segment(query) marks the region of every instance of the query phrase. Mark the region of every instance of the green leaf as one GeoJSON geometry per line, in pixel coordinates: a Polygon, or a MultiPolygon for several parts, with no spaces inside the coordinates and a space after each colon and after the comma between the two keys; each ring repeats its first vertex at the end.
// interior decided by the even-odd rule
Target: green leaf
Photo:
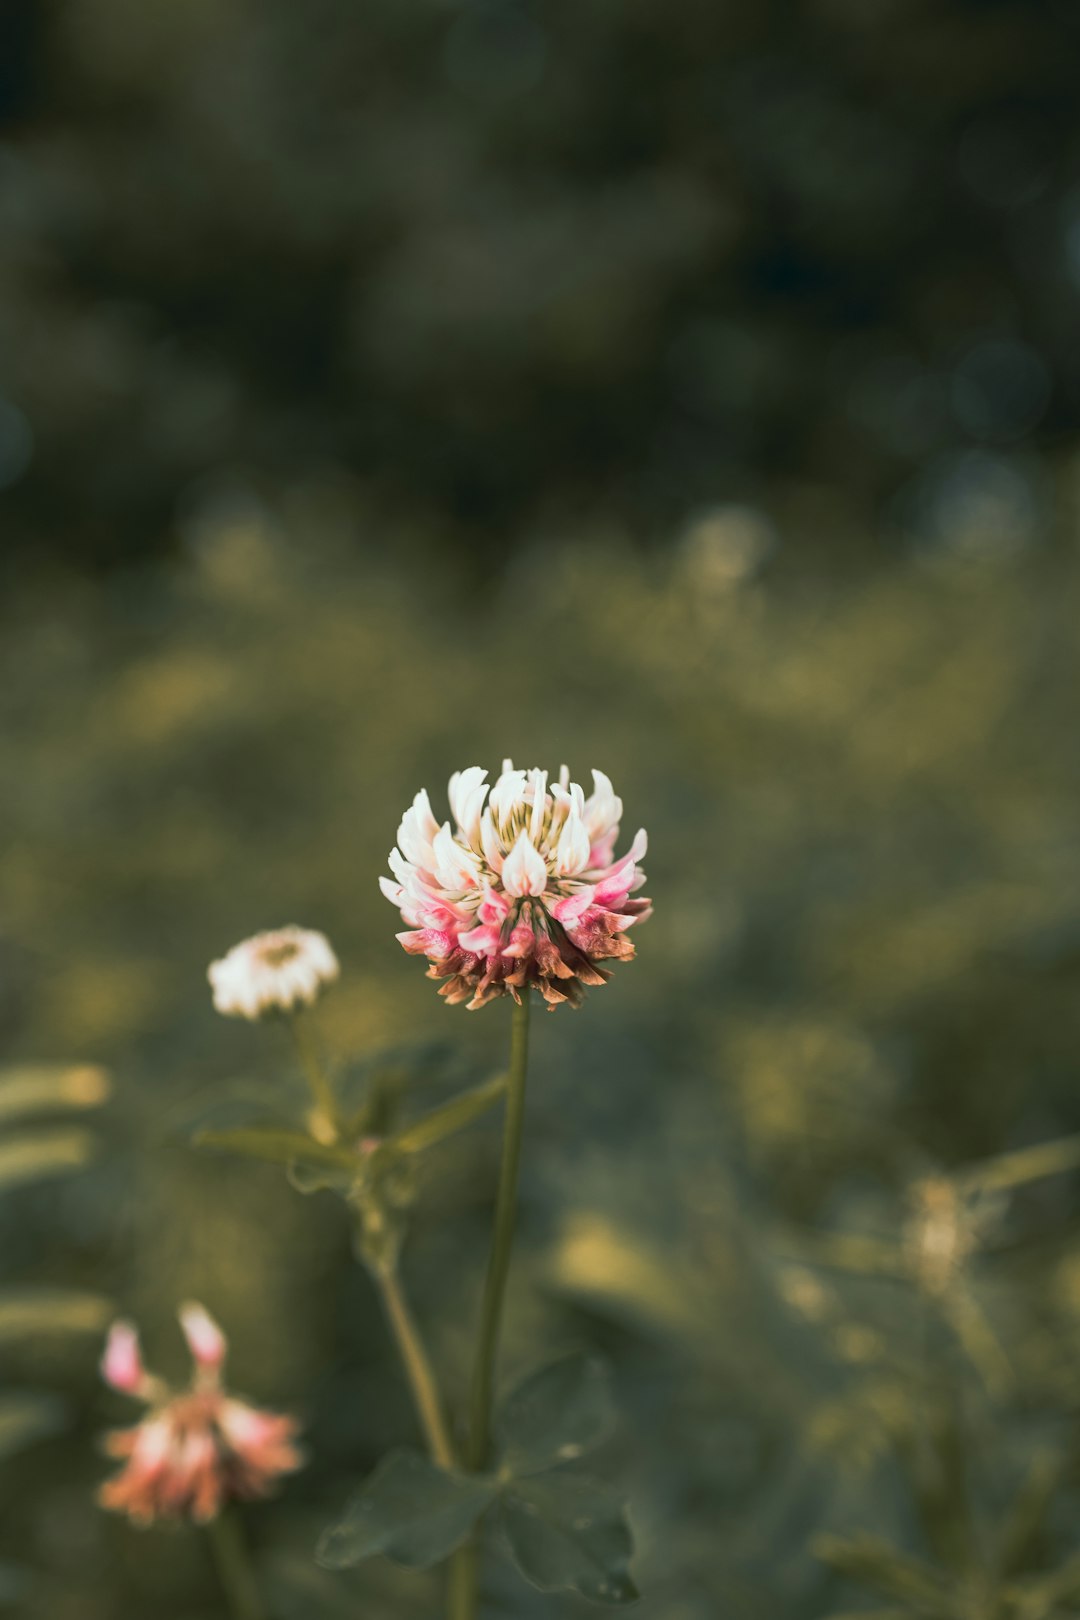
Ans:
{"type": "Polygon", "coordinates": [[[0,1458],[5,1458],[35,1441],[55,1432],[62,1426],[64,1414],[63,1405],[54,1397],[46,1394],[30,1392],[19,1393],[0,1398],[0,1458]]]}
{"type": "Polygon", "coordinates": [[[71,1290],[36,1289],[31,1291],[6,1291],[0,1294],[0,1343],[41,1334],[76,1332],[100,1332],[107,1324],[111,1311],[110,1302],[101,1295],[71,1290]]]}
{"type": "Polygon", "coordinates": [[[0,1141],[0,1190],[85,1166],[95,1150],[95,1140],[91,1133],[80,1129],[57,1129],[37,1132],[24,1132],[0,1141]]]}
{"type": "Polygon", "coordinates": [[[227,1130],[201,1130],[192,1138],[194,1146],[233,1153],[269,1162],[287,1165],[300,1162],[343,1169],[356,1169],[359,1162],[354,1154],[344,1146],[321,1143],[301,1131],[269,1127],[249,1127],[227,1130]]]}
{"type": "Polygon", "coordinates": [[[627,1568],[634,1546],[621,1495],[604,1484],[581,1475],[556,1471],[514,1484],[503,1491],[500,1508],[501,1527],[517,1567],[529,1582],[544,1592],[571,1589],[594,1601],[615,1605],[633,1602],[639,1595],[627,1568]]]}
{"type": "Polygon", "coordinates": [[[350,1504],[339,1522],[325,1530],[315,1556],[324,1567],[341,1570],[379,1553],[407,1567],[427,1568],[442,1561],[467,1538],[476,1521],[496,1495],[497,1484],[488,1478],[467,1476],[440,1469],[415,1451],[397,1450],[386,1455],[350,1504]]]}
{"type": "Polygon", "coordinates": [[[109,1095],[110,1085],[107,1073],[96,1065],[61,1066],[57,1065],[22,1065],[0,1072],[0,1124],[28,1114],[93,1108],[102,1105],[109,1095]]]}
{"type": "Polygon", "coordinates": [[[302,1077],[296,1076],[282,1081],[242,1078],[218,1080],[190,1095],[159,1117],[165,1135],[181,1134],[193,1138],[203,1131],[222,1131],[246,1128],[250,1126],[291,1129],[309,1100],[309,1090],[302,1077]]]}
{"type": "Polygon", "coordinates": [[[604,1362],[595,1356],[576,1353],[549,1364],[520,1383],[505,1401],[496,1424],[502,1468],[517,1477],[541,1472],[558,1463],[575,1459],[602,1442],[615,1426],[616,1412],[611,1392],[609,1371],[604,1362]]]}
{"type": "Polygon", "coordinates": [[[387,1144],[405,1153],[418,1153],[436,1144],[479,1118],[501,1099],[506,1090],[507,1077],[502,1075],[453,1099],[390,1136],[387,1144]]]}

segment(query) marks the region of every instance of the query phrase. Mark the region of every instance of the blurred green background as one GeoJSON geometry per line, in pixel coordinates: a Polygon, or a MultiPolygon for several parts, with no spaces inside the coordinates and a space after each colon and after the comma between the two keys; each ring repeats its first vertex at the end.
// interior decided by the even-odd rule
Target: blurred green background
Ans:
{"type": "MultiPolygon", "coordinates": [[[[275,1170],[193,1153],[188,1136],[217,1100],[289,1084],[293,1061],[281,1031],[226,1023],[211,1011],[205,966],[245,934],[290,921],[326,930],[344,966],[319,1025],[342,1074],[392,1071],[419,1106],[503,1065],[508,1009],[448,1010],[392,938],[398,920],[375,887],[407,800],[470,762],[603,768],[650,839],[651,919],[629,964],[579,1012],[535,1019],[529,1129],[504,1366],[512,1377],[559,1349],[593,1343],[611,1358],[625,1421],[599,1468],[629,1490],[648,1620],[822,1620],[831,1614],[1049,1620],[1080,1601],[1080,1176],[1050,1176],[967,1208],[938,1287],[911,1183],[1080,1130],[1078,786],[1080,135],[1075,106],[1076,12],[1066,3],[554,4],[79,0],[67,6],[11,0],[0,67],[0,1065],[102,1064],[113,1087],[62,1177],[30,1181],[0,1167],[4,1284],[85,1288],[141,1321],[154,1365],[182,1372],[175,1302],[200,1297],[228,1329],[238,1389],[303,1414],[313,1461],[248,1523],[279,1617],[431,1617],[435,1584],[379,1563],[337,1579],[311,1563],[316,1534],[385,1448],[416,1433],[375,1300],[332,1196],[300,1197],[275,1170]]],[[[0,1465],[0,1595],[16,1613],[59,1620],[222,1615],[198,1537],[132,1531],[94,1506],[99,1430],[130,1415],[96,1380],[100,1319],[88,1305],[66,1335],[0,1329],[0,1385],[55,1393],[54,1433],[0,1465]]],[[[455,1407],[465,1391],[499,1141],[491,1120],[431,1156],[405,1258],[405,1276],[455,1407]]],[[[484,1615],[542,1619],[586,1607],[526,1592],[493,1553],[484,1615]]]]}

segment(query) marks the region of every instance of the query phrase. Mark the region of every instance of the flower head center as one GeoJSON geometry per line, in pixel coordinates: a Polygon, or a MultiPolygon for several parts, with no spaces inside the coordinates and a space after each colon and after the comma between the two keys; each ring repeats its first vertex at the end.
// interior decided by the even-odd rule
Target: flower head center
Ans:
{"type": "Polygon", "coordinates": [[[293,961],[300,955],[300,945],[295,940],[281,940],[268,943],[262,947],[260,954],[265,965],[272,968],[281,968],[293,961]]]}

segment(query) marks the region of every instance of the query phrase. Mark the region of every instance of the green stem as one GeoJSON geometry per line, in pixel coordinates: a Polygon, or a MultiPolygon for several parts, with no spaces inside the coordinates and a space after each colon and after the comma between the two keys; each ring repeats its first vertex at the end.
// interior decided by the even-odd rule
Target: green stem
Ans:
{"type": "MultiPolygon", "coordinates": [[[[495,1211],[493,1237],[483,1295],[480,1328],[471,1389],[469,1441],[466,1460],[474,1472],[486,1466],[490,1446],[495,1375],[501,1320],[515,1226],[518,1176],[522,1143],[528,1051],[530,993],[528,989],[514,1009],[511,1036],[511,1050],[504,1124],[503,1152],[495,1211]]],[[[478,1551],[474,1541],[458,1551],[451,1566],[448,1590],[448,1620],[475,1620],[478,1582],[478,1551]]]]}
{"type": "Polygon", "coordinates": [[[222,1588],[233,1620],[264,1620],[265,1614],[239,1518],[235,1508],[226,1508],[206,1526],[207,1535],[222,1588]]]}
{"type": "Polygon", "coordinates": [[[329,1143],[337,1140],[340,1135],[336,1101],[317,1049],[312,1031],[302,1012],[296,1011],[288,1019],[299,1059],[310,1089],[315,1107],[311,1123],[312,1133],[317,1139],[329,1143]]]}
{"type": "Polygon", "coordinates": [[[514,1009],[511,1038],[511,1051],[504,1125],[503,1154],[496,1204],[493,1240],[485,1282],[479,1339],[472,1384],[470,1410],[469,1465],[474,1471],[483,1468],[487,1461],[490,1439],[495,1371],[502,1313],[515,1225],[518,1176],[522,1144],[528,1049],[529,995],[528,989],[514,1009]]]}
{"type": "Polygon", "coordinates": [[[474,1620],[476,1613],[478,1586],[478,1565],[479,1549],[475,1536],[455,1552],[449,1565],[446,1593],[446,1608],[447,1620],[474,1620]]]}
{"type": "Polygon", "coordinates": [[[449,1469],[455,1465],[454,1451],[444,1416],[434,1373],[401,1285],[400,1277],[395,1267],[370,1269],[381,1296],[411,1389],[418,1416],[432,1459],[440,1466],[449,1469]]]}

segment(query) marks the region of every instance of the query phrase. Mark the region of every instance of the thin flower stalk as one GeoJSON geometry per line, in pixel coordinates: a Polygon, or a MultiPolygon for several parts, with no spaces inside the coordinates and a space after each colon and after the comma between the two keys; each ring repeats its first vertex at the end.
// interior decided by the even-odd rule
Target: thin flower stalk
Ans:
{"type": "Polygon", "coordinates": [[[297,1056],[311,1092],[313,1106],[307,1123],[315,1140],[331,1147],[340,1138],[340,1124],[337,1105],[333,1090],[319,1054],[313,1031],[306,1015],[299,1010],[292,1013],[288,1020],[297,1056]]]}
{"type": "Polygon", "coordinates": [[[243,1528],[235,1510],[230,1509],[221,1513],[206,1526],[207,1537],[219,1580],[233,1620],[265,1620],[265,1611],[251,1565],[250,1556],[243,1535],[243,1528]]]}
{"type": "Polygon", "coordinates": [[[449,1430],[444,1415],[436,1378],[414,1318],[403,1290],[397,1264],[385,1269],[370,1268],[381,1298],[412,1394],[418,1417],[432,1460],[446,1469],[454,1467],[456,1460],[449,1430]]]}
{"type": "MultiPolygon", "coordinates": [[[[390,1244],[388,1253],[377,1260],[372,1256],[365,1259],[366,1268],[379,1294],[412,1396],[419,1423],[433,1461],[446,1468],[454,1467],[455,1457],[435,1373],[401,1283],[396,1244],[390,1244]]],[[[338,1110],[332,1087],[308,1028],[298,1016],[292,1020],[298,1047],[319,1115],[327,1121],[335,1141],[339,1138],[338,1110]]],[[[361,1219],[361,1253],[363,1248],[361,1219]]]]}

